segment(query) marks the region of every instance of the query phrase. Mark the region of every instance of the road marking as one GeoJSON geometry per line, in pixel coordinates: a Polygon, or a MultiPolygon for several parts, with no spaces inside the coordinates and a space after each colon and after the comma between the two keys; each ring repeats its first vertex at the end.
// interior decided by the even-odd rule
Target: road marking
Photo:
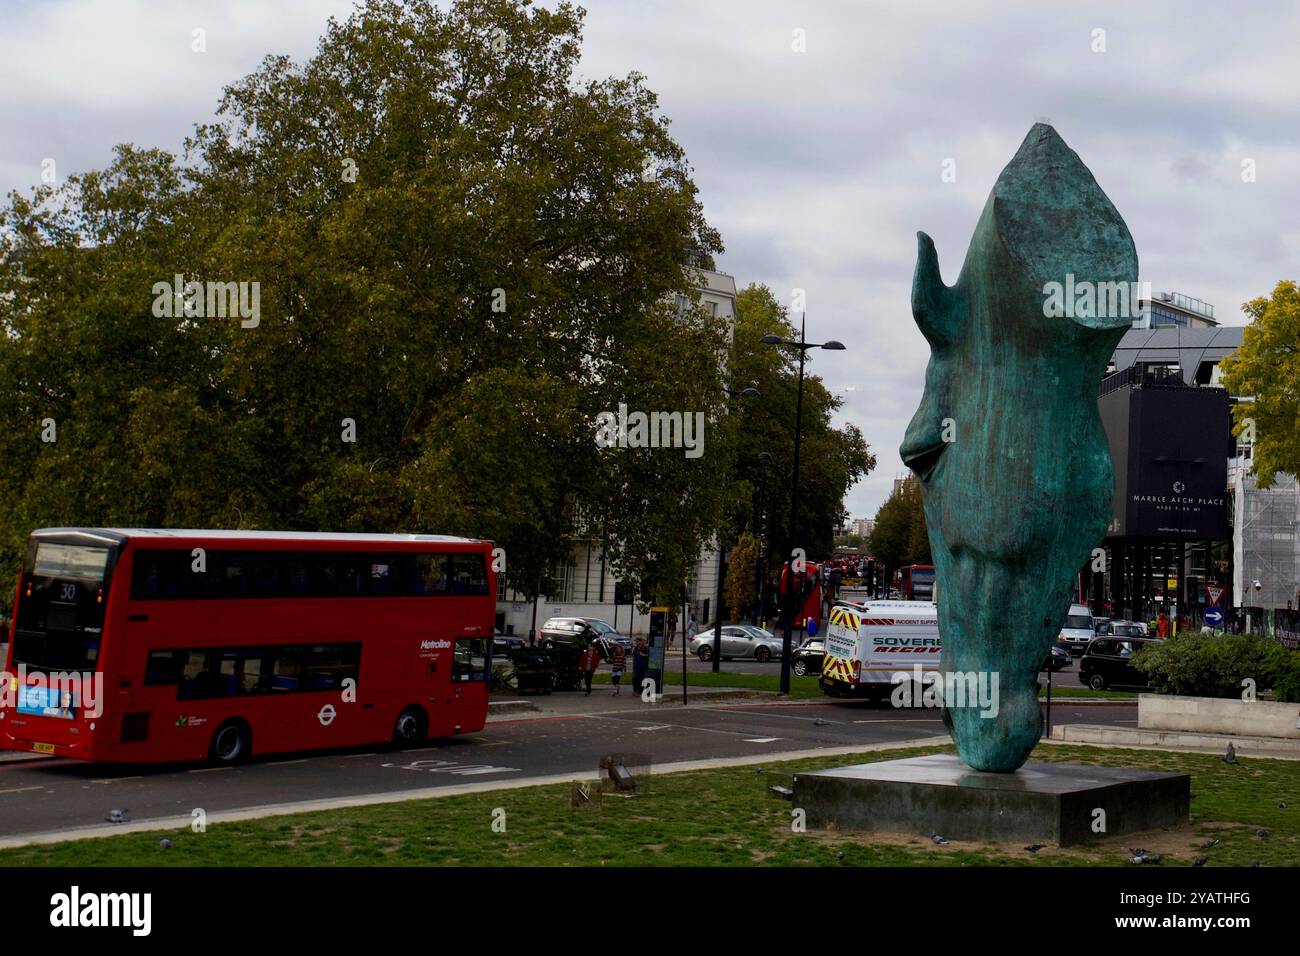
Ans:
{"type": "Polygon", "coordinates": [[[376,756],[378,754],[375,752],[368,753],[358,754],[344,755],[346,759],[352,759],[376,756]]]}
{"type": "Polygon", "coordinates": [[[780,740],[783,738],[771,737],[761,737],[757,738],[748,738],[743,742],[752,743],[768,743],[780,740]]]}
{"type": "Polygon", "coordinates": [[[209,767],[192,769],[186,772],[193,773],[191,774],[212,772],[227,771],[235,769],[234,767],[228,766],[221,766],[217,767],[209,767]]]}
{"type": "Polygon", "coordinates": [[[265,765],[270,766],[279,766],[304,763],[308,762],[308,758],[300,758],[302,759],[297,759],[269,762],[265,765]]]}
{"type": "MultiPolygon", "coordinates": [[[[756,710],[756,713],[764,717],[768,717],[776,719],[785,719],[809,722],[815,722],[819,720],[824,724],[843,724],[845,721],[835,720],[829,720],[819,717],[809,717],[785,714],[773,713],[768,711],[756,710]]],[[[721,711],[728,711],[732,708],[708,708],[706,709],[721,711]]]]}
{"type": "Polygon", "coordinates": [[[98,784],[108,784],[125,780],[140,779],[142,775],[133,775],[122,777],[114,778],[92,779],[91,782],[98,784]]]}
{"type": "MultiPolygon", "coordinates": [[[[669,724],[663,726],[669,728],[682,729],[700,732],[720,734],[736,737],[744,737],[744,734],[748,732],[725,730],[714,728],[701,727],[685,724],[669,724]]],[[[619,722],[629,722],[630,718],[624,718],[609,716],[605,716],[603,719],[619,722]]]]}
{"type": "Polygon", "coordinates": [[[481,764],[464,764],[443,760],[425,759],[412,761],[408,764],[386,763],[381,766],[388,768],[403,769],[436,773],[447,773],[460,776],[470,776],[497,773],[522,772],[520,768],[499,767],[481,764]]]}
{"type": "Polygon", "coordinates": [[[0,790],[0,794],[5,794],[26,792],[40,790],[44,790],[44,786],[31,786],[27,787],[13,788],[10,789],[0,790]]]}
{"type": "Polygon", "coordinates": [[[639,731],[647,732],[667,729],[672,725],[652,725],[650,726],[646,726],[635,728],[639,731]]]}

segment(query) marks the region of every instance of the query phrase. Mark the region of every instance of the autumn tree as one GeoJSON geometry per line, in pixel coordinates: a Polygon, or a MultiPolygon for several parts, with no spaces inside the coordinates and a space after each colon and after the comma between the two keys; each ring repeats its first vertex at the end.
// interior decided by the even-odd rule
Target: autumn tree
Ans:
{"type": "Polygon", "coordinates": [[[1243,345],[1223,361],[1224,383],[1230,393],[1254,399],[1233,404],[1234,430],[1241,439],[1254,444],[1252,467],[1261,488],[1270,486],[1278,473],[1300,474],[1300,288],[1294,280],[1284,280],[1277,284],[1271,296],[1253,299],[1242,307],[1253,320],[1243,332],[1243,345]]]}

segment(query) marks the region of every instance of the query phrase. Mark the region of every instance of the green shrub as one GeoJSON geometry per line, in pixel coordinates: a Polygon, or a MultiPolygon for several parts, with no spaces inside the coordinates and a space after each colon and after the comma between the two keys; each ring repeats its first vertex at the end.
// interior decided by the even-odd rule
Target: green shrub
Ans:
{"type": "Polygon", "coordinates": [[[1133,665],[1147,675],[1152,688],[1160,693],[1227,698],[1240,698],[1242,691],[1242,680],[1252,678],[1258,691],[1282,686],[1282,693],[1300,695],[1300,656],[1270,639],[1255,634],[1214,636],[1197,633],[1182,635],[1175,639],[1149,644],[1135,653],[1133,665]]]}
{"type": "Polygon", "coordinates": [[[1300,703],[1300,652],[1292,651],[1289,655],[1289,660],[1279,673],[1274,682],[1273,687],[1275,696],[1278,701],[1290,703],[1300,703]]]}

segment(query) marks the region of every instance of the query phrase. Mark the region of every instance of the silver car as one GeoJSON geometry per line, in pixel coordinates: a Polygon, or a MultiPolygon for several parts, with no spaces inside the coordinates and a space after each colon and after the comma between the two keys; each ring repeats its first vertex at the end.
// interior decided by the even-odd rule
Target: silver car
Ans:
{"type": "MultiPolygon", "coordinates": [[[[752,657],[760,663],[781,657],[783,639],[762,628],[746,624],[724,625],[722,629],[722,660],[752,657]]],[[[697,655],[701,661],[711,661],[713,656],[714,632],[711,627],[690,640],[688,650],[697,655]]]]}

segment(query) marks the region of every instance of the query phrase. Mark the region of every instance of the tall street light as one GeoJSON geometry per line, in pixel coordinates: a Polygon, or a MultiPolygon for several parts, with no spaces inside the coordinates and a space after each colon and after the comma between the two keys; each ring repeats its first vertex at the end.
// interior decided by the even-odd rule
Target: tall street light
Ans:
{"type": "MultiPolygon", "coordinates": [[[[797,521],[799,488],[799,472],[801,437],[802,395],[806,354],[809,349],[845,350],[843,343],[833,340],[823,343],[810,343],[806,341],[806,312],[801,317],[800,338],[798,342],[783,339],[775,335],[765,335],[761,340],[762,344],[785,348],[797,349],[799,353],[799,368],[791,496],[790,545],[787,551],[792,552],[798,537],[797,521]]],[[[793,601],[789,593],[794,583],[793,568],[787,578],[787,593],[783,602],[783,622],[784,626],[780,686],[780,693],[788,694],[790,687],[790,658],[792,651],[792,637],[794,612],[793,601]]]]}
{"type": "MultiPolygon", "coordinates": [[[[713,632],[712,672],[718,673],[720,668],[725,597],[724,593],[725,577],[724,569],[725,559],[725,546],[723,529],[718,530],[718,554],[716,596],[716,623],[713,632]]],[[[729,398],[755,398],[760,394],[757,388],[751,386],[737,392],[723,386],[723,390],[729,398]]]]}
{"type": "Polygon", "coordinates": [[[762,467],[757,496],[757,512],[755,516],[755,523],[759,544],[759,554],[756,563],[756,592],[758,600],[757,624],[761,627],[765,624],[767,565],[770,553],[768,503],[767,498],[768,472],[771,460],[771,454],[765,451],[757,454],[754,458],[762,467]]]}

